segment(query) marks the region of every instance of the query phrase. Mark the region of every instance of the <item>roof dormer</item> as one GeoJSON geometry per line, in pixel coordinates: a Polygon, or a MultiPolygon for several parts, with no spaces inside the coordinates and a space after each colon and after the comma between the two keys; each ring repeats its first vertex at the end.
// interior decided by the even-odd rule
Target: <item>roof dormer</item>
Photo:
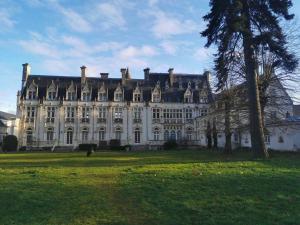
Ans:
{"type": "Polygon", "coordinates": [[[136,87],[133,92],[133,102],[141,102],[142,100],[142,94],[140,86],[139,88],[139,83],[137,83],[136,87]]]}
{"type": "Polygon", "coordinates": [[[114,101],[123,101],[123,91],[121,87],[120,82],[114,92],[114,101]]]}
{"type": "Polygon", "coordinates": [[[52,79],[51,83],[47,89],[47,94],[46,99],[49,100],[55,100],[57,98],[58,90],[58,85],[57,87],[52,79]]]}

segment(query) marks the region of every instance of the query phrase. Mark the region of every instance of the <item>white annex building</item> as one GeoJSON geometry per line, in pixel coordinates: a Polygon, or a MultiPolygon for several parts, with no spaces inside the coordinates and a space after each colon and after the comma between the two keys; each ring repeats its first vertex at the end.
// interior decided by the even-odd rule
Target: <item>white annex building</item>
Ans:
{"type": "Polygon", "coordinates": [[[199,74],[180,74],[174,73],[173,69],[169,69],[167,73],[152,73],[148,67],[144,71],[144,79],[132,79],[128,69],[121,69],[121,78],[109,78],[109,73],[100,73],[99,77],[86,77],[86,66],[81,66],[81,76],[62,76],[30,75],[30,64],[23,64],[22,89],[18,92],[17,117],[20,118],[18,139],[21,146],[36,148],[57,146],[75,148],[82,143],[89,143],[102,144],[113,139],[120,139],[122,145],[131,145],[136,148],[159,148],[168,139],[181,140],[188,140],[191,145],[196,141],[194,119],[207,113],[208,105],[212,98],[209,82],[209,73],[199,74]]]}

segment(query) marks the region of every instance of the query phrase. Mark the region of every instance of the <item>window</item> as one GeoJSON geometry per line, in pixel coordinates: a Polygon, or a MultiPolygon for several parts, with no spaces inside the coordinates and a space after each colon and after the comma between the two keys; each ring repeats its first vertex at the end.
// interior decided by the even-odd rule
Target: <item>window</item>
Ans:
{"type": "Polygon", "coordinates": [[[55,107],[47,107],[47,118],[55,118],[55,107]]]}
{"type": "Polygon", "coordinates": [[[122,92],[115,92],[115,101],[122,101],[123,97],[123,96],[122,92]]]}
{"type": "Polygon", "coordinates": [[[200,97],[200,103],[208,103],[208,101],[207,97],[200,97]]]}
{"type": "Polygon", "coordinates": [[[35,107],[27,107],[27,118],[34,118],[35,116],[35,107]]]}
{"type": "Polygon", "coordinates": [[[152,101],[155,102],[160,102],[160,94],[158,93],[153,93],[152,96],[152,101]]]}
{"type": "Polygon", "coordinates": [[[278,143],[284,143],[284,140],[282,136],[279,136],[278,141],[278,143]]]}
{"type": "Polygon", "coordinates": [[[152,111],[152,118],[155,119],[159,119],[160,117],[160,109],[158,108],[153,108],[152,111]]]}
{"type": "Polygon", "coordinates": [[[84,118],[88,119],[89,117],[89,111],[90,111],[89,107],[83,107],[82,110],[82,118],[84,118]]]}
{"type": "Polygon", "coordinates": [[[164,135],[164,139],[165,141],[169,140],[169,131],[167,130],[165,130],[164,135]]]}
{"type": "Polygon", "coordinates": [[[135,143],[140,143],[140,132],[139,128],[136,128],[134,134],[135,139],[135,143]]]}
{"type": "Polygon", "coordinates": [[[177,133],[177,140],[181,140],[182,139],[182,135],[180,130],[178,130],[177,133]]]}
{"type": "Polygon", "coordinates": [[[186,109],[185,110],[185,118],[188,119],[192,119],[192,109],[188,109],[190,108],[186,109]]]}
{"type": "Polygon", "coordinates": [[[239,134],[238,133],[234,133],[234,142],[239,142],[239,134]]]}
{"type": "Polygon", "coordinates": [[[100,141],[105,140],[105,129],[104,128],[100,128],[99,135],[99,139],[100,141]]]}
{"type": "Polygon", "coordinates": [[[121,119],[122,117],[122,108],[121,107],[118,107],[114,108],[114,118],[117,119],[121,119]]]}
{"type": "Polygon", "coordinates": [[[76,95],[75,94],[77,93],[73,92],[67,92],[67,100],[72,101],[73,101],[77,98],[75,97],[76,95]]]}
{"type": "Polygon", "coordinates": [[[135,93],[134,96],[133,100],[134,98],[134,102],[140,102],[141,100],[141,94],[139,93],[135,93]]]}
{"type": "Polygon", "coordinates": [[[157,141],[159,140],[159,129],[157,128],[155,128],[154,133],[154,140],[157,141]]]}
{"type": "Polygon", "coordinates": [[[190,92],[189,92],[185,94],[184,97],[184,102],[187,103],[192,103],[192,96],[190,92]]]}
{"type": "Polygon", "coordinates": [[[66,116],[66,118],[74,118],[75,116],[75,108],[73,107],[67,107],[66,116]]]}
{"type": "Polygon", "coordinates": [[[56,96],[56,92],[50,91],[48,93],[48,100],[55,100],[56,96]]]}
{"type": "Polygon", "coordinates": [[[73,132],[72,128],[68,128],[67,133],[67,144],[73,144],[73,132]]]}
{"type": "Polygon", "coordinates": [[[31,128],[29,128],[28,130],[27,128],[26,135],[26,140],[27,144],[32,144],[33,140],[33,133],[31,128]]]}
{"type": "Polygon", "coordinates": [[[28,90],[28,99],[31,100],[37,99],[36,98],[36,91],[34,91],[30,90],[29,92],[28,90]]]}
{"type": "Polygon", "coordinates": [[[88,129],[86,128],[85,127],[82,131],[82,141],[84,142],[88,141],[88,129]]]}
{"type": "Polygon", "coordinates": [[[187,140],[190,140],[188,141],[192,140],[192,133],[191,132],[187,132],[187,140]]]}
{"type": "Polygon", "coordinates": [[[173,130],[172,129],[170,139],[172,140],[176,140],[176,132],[173,130]]]}
{"type": "Polygon", "coordinates": [[[90,93],[88,92],[83,92],[82,96],[82,100],[85,101],[90,101],[90,93]]]}
{"type": "Polygon", "coordinates": [[[116,139],[121,140],[121,128],[116,128],[116,133],[115,131],[116,135],[115,133],[116,136],[116,139]]]}
{"type": "Polygon", "coordinates": [[[104,107],[100,107],[99,110],[99,118],[104,119],[106,118],[106,108],[104,107]]]}
{"type": "Polygon", "coordinates": [[[206,116],[207,114],[207,109],[201,109],[200,112],[200,116],[206,116]]]}
{"type": "Polygon", "coordinates": [[[141,118],[141,108],[134,108],[133,111],[133,118],[137,120],[140,120],[141,118]]]}
{"type": "Polygon", "coordinates": [[[266,144],[270,144],[270,136],[267,134],[264,135],[265,141],[266,144]]]}
{"type": "Polygon", "coordinates": [[[47,133],[47,140],[48,142],[53,141],[54,137],[54,133],[53,128],[48,128],[47,133]]]}
{"type": "Polygon", "coordinates": [[[99,92],[98,97],[99,101],[106,101],[107,100],[106,93],[104,92],[99,92]]]}

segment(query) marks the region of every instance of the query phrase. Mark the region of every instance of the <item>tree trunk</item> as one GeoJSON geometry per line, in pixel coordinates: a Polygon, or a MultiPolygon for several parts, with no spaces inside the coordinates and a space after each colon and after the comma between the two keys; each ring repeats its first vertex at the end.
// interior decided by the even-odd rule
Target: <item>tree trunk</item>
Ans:
{"type": "Polygon", "coordinates": [[[242,34],[243,35],[243,39],[244,57],[246,69],[246,77],[248,90],[249,112],[250,126],[251,142],[252,149],[254,153],[254,157],[263,158],[268,158],[268,153],[264,141],[263,124],[262,120],[260,102],[259,98],[258,81],[258,77],[256,71],[256,62],[254,52],[253,40],[250,22],[250,14],[248,5],[247,1],[244,1],[243,10],[244,16],[246,20],[245,25],[245,29],[242,34]]]}
{"type": "Polygon", "coordinates": [[[231,136],[232,136],[231,130],[230,117],[230,102],[229,104],[228,99],[226,99],[225,102],[225,146],[224,153],[227,154],[231,154],[232,152],[231,136]]]}
{"type": "Polygon", "coordinates": [[[216,123],[214,119],[213,124],[213,148],[216,149],[218,148],[218,135],[217,134],[216,123]]]}

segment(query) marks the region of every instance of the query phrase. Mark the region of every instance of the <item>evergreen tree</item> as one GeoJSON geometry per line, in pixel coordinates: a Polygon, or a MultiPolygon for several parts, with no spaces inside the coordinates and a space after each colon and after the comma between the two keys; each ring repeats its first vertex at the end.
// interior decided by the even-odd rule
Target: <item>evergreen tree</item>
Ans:
{"type": "Polygon", "coordinates": [[[218,80],[218,89],[222,88],[228,77],[228,72],[230,69],[230,64],[236,57],[243,56],[246,72],[246,80],[248,91],[250,128],[252,148],[254,152],[254,157],[268,157],[268,153],[265,146],[263,132],[263,125],[258,86],[257,62],[255,56],[255,51],[262,47],[274,55],[278,66],[288,71],[292,71],[296,69],[298,62],[294,54],[288,51],[286,38],[280,25],[280,19],[291,20],[295,16],[289,13],[289,9],[292,5],[292,0],[210,0],[210,12],[203,19],[208,22],[207,28],[200,34],[207,38],[206,48],[216,43],[218,50],[215,60],[215,68],[218,80]]]}

